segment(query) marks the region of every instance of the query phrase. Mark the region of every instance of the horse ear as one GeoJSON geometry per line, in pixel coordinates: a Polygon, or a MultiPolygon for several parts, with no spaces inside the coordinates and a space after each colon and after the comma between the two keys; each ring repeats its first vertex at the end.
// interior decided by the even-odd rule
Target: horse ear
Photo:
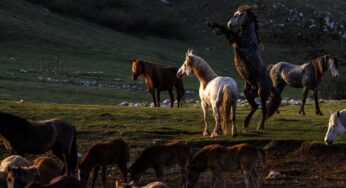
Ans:
{"type": "Polygon", "coordinates": [[[332,115],[333,114],[331,110],[329,108],[328,110],[330,115],[332,115]]]}

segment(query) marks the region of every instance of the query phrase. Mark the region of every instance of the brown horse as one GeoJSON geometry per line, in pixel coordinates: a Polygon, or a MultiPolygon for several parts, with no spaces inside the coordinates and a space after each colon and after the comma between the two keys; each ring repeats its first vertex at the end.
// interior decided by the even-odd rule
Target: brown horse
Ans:
{"type": "Polygon", "coordinates": [[[168,91],[170,98],[170,107],[173,107],[174,102],[173,87],[176,87],[178,107],[182,107],[183,98],[185,94],[184,86],[183,84],[183,80],[176,77],[176,74],[179,68],[173,67],[162,68],[160,65],[144,61],[139,59],[135,59],[132,63],[132,70],[133,80],[137,80],[138,76],[143,74],[145,78],[145,82],[148,88],[148,89],[152,96],[155,107],[160,107],[160,91],[168,91]],[[154,94],[156,90],[156,95],[154,94]]]}
{"type": "Polygon", "coordinates": [[[181,186],[185,185],[185,167],[187,163],[190,159],[192,153],[190,147],[185,143],[180,141],[168,142],[170,143],[156,145],[148,148],[143,151],[138,159],[133,163],[129,169],[129,178],[134,181],[134,185],[138,183],[141,176],[148,168],[153,168],[156,174],[157,179],[159,180],[163,177],[163,173],[164,167],[169,166],[174,164],[178,164],[181,172],[181,186]]]}
{"type": "Polygon", "coordinates": [[[260,161],[264,167],[265,157],[265,153],[263,149],[247,144],[241,144],[225,147],[217,144],[206,146],[196,153],[191,160],[187,167],[187,185],[186,187],[190,188],[194,187],[198,180],[200,173],[208,169],[212,170],[213,176],[212,181],[213,187],[225,187],[224,180],[222,174],[223,171],[232,171],[241,169],[244,175],[245,179],[246,188],[252,187],[257,188],[259,187],[258,176],[257,178],[256,167],[259,161],[260,161]]]}
{"type": "Polygon", "coordinates": [[[39,183],[37,183],[37,178],[39,178],[38,169],[33,167],[27,169],[18,167],[16,168],[10,168],[8,173],[7,180],[7,184],[8,188],[42,188],[46,187],[51,188],[84,188],[81,182],[76,178],[68,176],[60,176],[53,179],[48,183],[50,184],[43,185],[39,183]]]}
{"type": "Polygon", "coordinates": [[[94,167],[94,174],[93,178],[92,187],[94,187],[100,167],[102,167],[102,181],[105,188],[106,184],[106,175],[107,165],[117,164],[123,175],[124,181],[126,181],[127,177],[127,163],[129,160],[129,148],[127,144],[123,139],[119,138],[115,138],[107,142],[99,143],[94,145],[90,148],[88,150],[82,159],[79,166],[80,169],[79,174],[81,182],[86,186],[91,169],[94,167]]]}
{"type": "Polygon", "coordinates": [[[62,167],[59,161],[52,157],[44,156],[40,157],[39,157],[34,160],[34,164],[31,166],[38,169],[40,174],[39,180],[40,184],[45,185],[47,184],[53,179],[60,176],[62,171],[62,167]]]}
{"type": "Polygon", "coordinates": [[[69,175],[73,175],[77,164],[77,156],[76,133],[75,127],[60,119],[56,119],[34,122],[30,122],[23,118],[6,113],[0,112],[0,134],[3,138],[3,141],[6,149],[11,150],[17,154],[22,155],[27,153],[30,154],[41,154],[51,150],[64,164],[64,172],[69,175]]]}

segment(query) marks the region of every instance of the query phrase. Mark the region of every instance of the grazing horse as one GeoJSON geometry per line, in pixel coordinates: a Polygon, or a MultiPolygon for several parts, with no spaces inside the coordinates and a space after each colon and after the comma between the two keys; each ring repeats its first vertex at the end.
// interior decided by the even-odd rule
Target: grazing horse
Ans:
{"type": "Polygon", "coordinates": [[[174,164],[178,164],[180,169],[181,175],[181,181],[180,186],[185,186],[185,167],[190,159],[192,152],[190,148],[186,143],[179,141],[174,141],[165,144],[161,144],[150,147],[146,149],[142,152],[140,156],[131,166],[128,171],[129,173],[129,179],[134,182],[135,185],[137,185],[139,181],[142,174],[149,168],[153,168],[156,174],[157,179],[159,180],[163,177],[164,173],[163,174],[164,167],[169,166],[174,164]]]}
{"type": "Polygon", "coordinates": [[[135,59],[132,63],[132,70],[133,80],[137,80],[138,76],[143,74],[145,78],[145,82],[148,88],[148,89],[152,96],[155,107],[160,107],[160,91],[168,91],[170,98],[170,107],[173,107],[174,102],[173,87],[177,88],[176,89],[177,95],[177,99],[178,107],[182,107],[183,99],[185,92],[183,83],[183,79],[179,79],[175,76],[178,69],[176,67],[172,67],[162,68],[160,65],[144,61],[139,59],[135,59]],[[156,95],[154,94],[156,90],[156,95]]]}
{"type": "Polygon", "coordinates": [[[344,134],[344,133],[346,129],[346,109],[343,110],[339,111],[338,111],[335,113],[331,113],[330,115],[328,129],[325,136],[324,140],[327,145],[329,145],[333,144],[334,140],[338,137],[344,134]]]}
{"type": "Polygon", "coordinates": [[[64,172],[69,175],[73,175],[77,164],[77,156],[76,133],[75,127],[60,119],[54,119],[34,122],[30,122],[23,118],[3,112],[0,112],[0,134],[3,138],[3,142],[6,148],[7,149],[21,155],[26,154],[41,154],[51,150],[64,164],[64,172]]]}
{"type": "Polygon", "coordinates": [[[28,161],[24,158],[18,155],[12,155],[8,157],[7,157],[1,161],[0,170],[0,187],[6,187],[7,183],[6,182],[7,174],[7,170],[12,167],[29,167],[30,165],[29,161],[28,161]]]}
{"type": "Polygon", "coordinates": [[[36,182],[28,184],[25,183],[25,179],[23,177],[24,174],[30,172],[25,172],[25,170],[23,169],[18,170],[14,174],[10,176],[8,180],[8,184],[11,185],[9,188],[84,188],[81,182],[76,178],[69,176],[60,176],[53,179],[48,183],[50,184],[43,185],[39,183],[36,182]]]}
{"type": "Polygon", "coordinates": [[[39,170],[35,167],[11,167],[7,169],[7,179],[6,177],[7,184],[7,188],[23,188],[33,183],[39,179],[40,175],[39,170]]]}
{"type": "Polygon", "coordinates": [[[229,116],[231,111],[232,115],[232,135],[236,137],[237,133],[235,123],[235,119],[236,105],[238,94],[238,89],[237,84],[233,78],[227,77],[222,77],[217,75],[205,61],[201,58],[193,54],[193,50],[188,50],[186,54],[185,60],[183,64],[179,69],[177,73],[177,77],[182,77],[186,75],[195,75],[200,82],[199,94],[201,101],[201,106],[203,111],[204,117],[205,128],[204,129],[203,135],[208,135],[208,125],[207,120],[208,110],[208,106],[212,106],[213,114],[215,121],[215,126],[213,131],[211,137],[217,136],[222,133],[227,134],[227,130],[229,122],[229,116]],[[222,130],[220,124],[221,120],[219,108],[222,106],[222,130]]]}
{"type": "Polygon", "coordinates": [[[263,149],[247,144],[241,144],[225,147],[217,144],[206,146],[196,153],[195,154],[187,167],[187,188],[193,188],[197,182],[199,178],[200,173],[210,168],[213,174],[212,179],[212,187],[216,187],[218,188],[225,187],[225,183],[222,174],[223,171],[233,171],[241,169],[244,175],[245,180],[246,188],[252,187],[257,188],[259,187],[259,183],[256,171],[256,169],[258,162],[261,162],[262,166],[264,166],[265,160],[265,153],[263,149]]]}
{"type": "Polygon", "coordinates": [[[208,22],[208,26],[212,28],[215,35],[219,35],[224,34],[229,41],[234,50],[234,63],[237,71],[241,77],[245,81],[244,90],[244,94],[251,107],[251,111],[246,117],[244,123],[244,128],[248,127],[251,118],[258,107],[258,105],[255,101],[255,97],[259,96],[261,101],[262,113],[262,117],[257,129],[264,129],[265,120],[275,113],[281,102],[281,97],[279,92],[273,87],[265,66],[260,55],[260,50],[258,45],[259,41],[258,32],[258,24],[256,16],[252,11],[257,6],[250,6],[246,5],[244,6],[240,6],[229,21],[226,27],[212,22],[208,22]],[[269,104],[266,102],[269,96],[270,96],[269,104]]]}
{"type": "Polygon", "coordinates": [[[299,114],[305,115],[304,108],[307,96],[309,90],[312,90],[313,96],[315,101],[316,115],[323,115],[319,108],[318,101],[318,86],[324,73],[329,70],[333,77],[338,77],[339,75],[337,57],[328,55],[323,55],[304,64],[300,65],[296,65],[285,62],[277,62],[279,63],[269,65],[267,69],[274,86],[281,93],[283,89],[286,85],[297,88],[303,88],[303,94],[302,103],[299,112],[299,114]]]}
{"type": "Polygon", "coordinates": [[[79,164],[79,178],[86,187],[89,176],[91,169],[94,168],[92,187],[96,186],[95,185],[96,181],[100,167],[102,167],[102,178],[103,186],[106,187],[106,175],[107,165],[117,164],[123,175],[124,181],[126,181],[127,177],[127,163],[129,160],[129,148],[127,144],[123,139],[119,138],[114,138],[109,141],[96,144],[89,148],[79,164]]]}
{"type": "Polygon", "coordinates": [[[55,158],[46,156],[42,156],[35,159],[32,166],[38,169],[40,174],[39,180],[40,184],[44,185],[48,184],[51,180],[57,177],[61,176],[62,168],[61,163],[57,160],[55,158]]]}

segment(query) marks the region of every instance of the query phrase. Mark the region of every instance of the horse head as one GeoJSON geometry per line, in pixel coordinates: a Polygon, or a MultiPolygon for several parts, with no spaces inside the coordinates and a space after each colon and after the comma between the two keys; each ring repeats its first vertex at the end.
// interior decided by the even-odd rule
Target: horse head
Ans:
{"type": "Polygon", "coordinates": [[[344,134],[345,130],[346,130],[343,124],[341,123],[340,118],[340,113],[338,110],[338,112],[331,114],[330,117],[328,127],[328,129],[325,136],[324,140],[327,145],[331,145],[337,137],[338,137],[343,134],[344,134]]]}
{"type": "Polygon", "coordinates": [[[227,25],[228,29],[232,30],[232,31],[237,33],[241,29],[255,22],[256,22],[256,18],[254,14],[253,15],[252,10],[256,9],[258,7],[255,5],[250,6],[248,5],[242,5],[244,6],[240,6],[234,14],[234,16],[228,21],[227,25]]]}
{"type": "Polygon", "coordinates": [[[132,78],[133,80],[137,80],[139,75],[143,74],[143,68],[142,63],[140,59],[134,59],[132,62],[132,78]]]}
{"type": "Polygon", "coordinates": [[[188,50],[185,55],[185,60],[182,66],[178,69],[177,74],[176,74],[178,78],[181,78],[185,76],[189,76],[189,75],[193,74],[193,68],[191,64],[192,59],[191,56],[193,55],[193,51],[192,49],[188,49],[188,50]]]}
{"type": "Polygon", "coordinates": [[[328,68],[332,76],[337,78],[338,76],[339,78],[339,68],[337,58],[336,56],[329,56],[328,54],[327,59],[328,68]]]}
{"type": "Polygon", "coordinates": [[[22,167],[19,166],[15,167],[9,167],[7,170],[7,177],[6,179],[8,188],[21,188],[33,183],[37,181],[39,181],[40,176],[39,171],[36,167],[22,167]]]}

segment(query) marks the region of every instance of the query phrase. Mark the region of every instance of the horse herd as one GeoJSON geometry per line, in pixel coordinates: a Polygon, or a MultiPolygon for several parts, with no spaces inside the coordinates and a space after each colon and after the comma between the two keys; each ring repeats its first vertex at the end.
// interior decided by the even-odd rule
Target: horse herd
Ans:
{"type": "MultiPolygon", "coordinates": [[[[116,181],[115,187],[135,187],[146,170],[150,168],[154,169],[157,179],[163,181],[164,168],[173,164],[178,165],[181,173],[180,187],[194,187],[198,180],[199,174],[209,168],[212,172],[212,187],[225,187],[222,172],[241,169],[244,176],[246,187],[259,187],[259,181],[256,171],[257,164],[265,164],[265,153],[263,149],[247,144],[240,144],[232,146],[224,146],[216,144],[206,146],[194,153],[190,145],[180,141],[174,141],[163,144],[158,144],[145,149],[137,159],[129,166],[130,154],[130,149],[126,141],[121,138],[113,138],[106,142],[99,143],[91,146],[81,158],[78,157],[76,128],[67,122],[57,119],[33,122],[11,114],[0,112],[0,132],[5,148],[16,154],[8,157],[2,161],[0,168],[0,186],[12,188],[31,187],[86,187],[90,173],[93,169],[92,187],[96,186],[96,178],[101,169],[102,185],[106,186],[106,175],[107,165],[116,164],[120,169],[123,179],[116,181]],[[51,157],[41,157],[35,160],[32,165],[25,158],[21,157],[25,154],[40,154],[51,151],[61,162],[51,157]],[[79,167],[78,178],[75,178],[77,166],[79,167]]],[[[281,92],[286,85],[303,89],[303,98],[299,113],[305,115],[304,106],[308,91],[312,90],[315,102],[317,115],[323,115],[318,105],[318,97],[317,88],[322,76],[328,69],[335,78],[339,76],[337,57],[329,55],[325,55],[312,60],[300,66],[282,62],[270,65],[266,68],[262,60],[259,49],[258,23],[255,15],[252,11],[255,7],[246,5],[238,8],[226,27],[212,22],[207,23],[215,35],[225,35],[234,50],[234,61],[236,69],[240,76],[245,81],[244,94],[251,107],[251,111],[245,118],[243,127],[247,128],[253,115],[258,107],[255,98],[260,97],[262,112],[262,116],[257,129],[264,129],[264,122],[277,111],[281,101],[281,92]]],[[[203,135],[213,137],[228,133],[230,118],[232,126],[231,135],[237,137],[237,130],[235,125],[238,94],[238,86],[234,79],[217,75],[204,59],[194,54],[190,48],[186,53],[184,62],[180,68],[173,67],[163,68],[156,64],[137,59],[132,62],[132,74],[134,81],[143,74],[155,107],[160,107],[160,91],[168,91],[172,108],[174,104],[173,86],[176,88],[178,107],[182,107],[185,92],[183,82],[183,76],[195,75],[200,83],[199,92],[205,125],[203,135]],[[212,108],[215,126],[212,132],[208,133],[208,107],[212,108]]],[[[330,115],[329,125],[325,140],[326,144],[332,144],[336,138],[345,132],[346,110],[334,113],[330,115]]],[[[162,182],[153,182],[145,187],[168,187],[162,182]]]]}

